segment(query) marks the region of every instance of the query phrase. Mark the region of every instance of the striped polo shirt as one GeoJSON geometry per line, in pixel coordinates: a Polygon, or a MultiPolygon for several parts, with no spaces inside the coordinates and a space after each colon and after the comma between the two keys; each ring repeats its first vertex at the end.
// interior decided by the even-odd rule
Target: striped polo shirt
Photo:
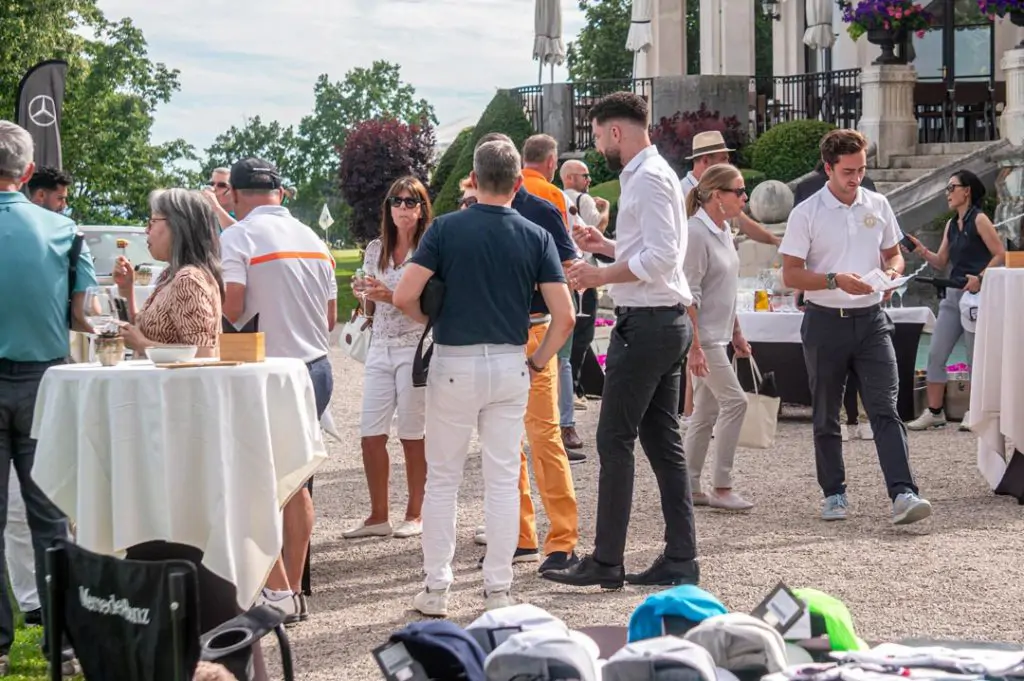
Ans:
{"type": "Polygon", "coordinates": [[[334,260],[327,246],[312,229],[295,219],[286,208],[279,206],[260,206],[220,236],[224,284],[240,284],[246,286],[244,312],[237,325],[241,327],[259,313],[259,331],[265,332],[266,356],[295,358],[309,362],[329,354],[328,302],[337,298],[334,260]]]}

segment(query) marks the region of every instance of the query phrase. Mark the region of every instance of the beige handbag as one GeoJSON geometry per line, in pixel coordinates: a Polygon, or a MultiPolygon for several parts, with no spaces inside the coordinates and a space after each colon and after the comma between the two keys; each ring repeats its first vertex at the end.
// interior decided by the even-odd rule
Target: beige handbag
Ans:
{"type": "MultiPolygon", "coordinates": [[[[749,360],[753,375],[754,393],[746,393],[747,401],[747,409],[740,433],[738,446],[747,448],[764,449],[772,447],[775,443],[778,415],[781,402],[780,398],[764,396],[759,394],[762,379],[761,374],[752,355],[749,360]]],[[[737,357],[733,356],[733,370],[738,371],[737,357]]]]}

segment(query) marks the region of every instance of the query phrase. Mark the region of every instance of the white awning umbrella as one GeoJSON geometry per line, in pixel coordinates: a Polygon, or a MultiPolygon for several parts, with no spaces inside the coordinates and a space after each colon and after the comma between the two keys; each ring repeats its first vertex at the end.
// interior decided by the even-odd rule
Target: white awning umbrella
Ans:
{"type": "Polygon", "coordinates": [[[806,0],[805,10],[807,27],[803,39],[804,44],[812,49],[821,50],[829,49],[834,45],[835,37],[832,24],[833,20],[833,10],[834,0],[806,0]]]}
{"type": "Polygon", "coordinates": [[[542,71],[545,64],[550,65],[552,82],[554,66],[563,64],[566,56],[566,51],[562,36],[562,14],[560,0],[536,0],[535,9],[535,38],[533,59],[540,61],[538,82],[542,79],[542,71]]]}
{"type": "Polygon", "coordinates": [[[634,52],[634,59],[633,78],[646,77],[646,57],[653,44],[652,20],[653,10],[653,0],[633,0],[631,8],[631,22],[626,42],[626,49],[634,52]]]}

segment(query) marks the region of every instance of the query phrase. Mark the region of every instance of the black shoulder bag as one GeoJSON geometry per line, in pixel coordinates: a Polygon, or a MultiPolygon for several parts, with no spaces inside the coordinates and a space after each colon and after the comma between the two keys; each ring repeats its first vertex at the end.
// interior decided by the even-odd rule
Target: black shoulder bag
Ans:
{"type": "Polygon", "coordinates": [[[68,283],[67,308],[66,312],[68,328],[70,329],[73,323],[72,303],[72,299],[77,282],[77,268],[81,253],[84,241],[84,234],[80,232],[75,232],[69,254],[68,283]]]}
{"type": "Polygon", "coordinates": [[[419,341],[413,361],[412,376],[413,387],[426,387],[430,359],[431,359],[434,346],[433,341],[425,353],[423,347],[427,337],[440,313],[444,297],[445,285],[435,272],[427,282],[420,296],[420,307],[424,314],[428,317],[428,321],[419,341]]]}

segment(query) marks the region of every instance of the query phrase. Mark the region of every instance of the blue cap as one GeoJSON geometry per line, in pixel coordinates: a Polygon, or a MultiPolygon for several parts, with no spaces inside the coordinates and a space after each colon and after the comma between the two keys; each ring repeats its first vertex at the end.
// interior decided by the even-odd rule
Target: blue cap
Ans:
{"type": "Polygon", "coordinates": [[[390,641],[399,641],[404,644],[410,656],[421,664],[430,679],[464,679],[468,681],[486,681],[484,670],[485,654],[479,645],[467,631],[449,621],[423,621],[410,624],[390,636],[390,641]]]}
{"type": "Polygon", "coordinates": [[[685,619],[695,625],[710,617],[727,613],[727,609],[715,596],[697,586],[687,584],[678,586],[649,596],[633,613],[630,619],[627,641],[632,642],[665,635],[664,618],[668,617],[685,619]]]}

